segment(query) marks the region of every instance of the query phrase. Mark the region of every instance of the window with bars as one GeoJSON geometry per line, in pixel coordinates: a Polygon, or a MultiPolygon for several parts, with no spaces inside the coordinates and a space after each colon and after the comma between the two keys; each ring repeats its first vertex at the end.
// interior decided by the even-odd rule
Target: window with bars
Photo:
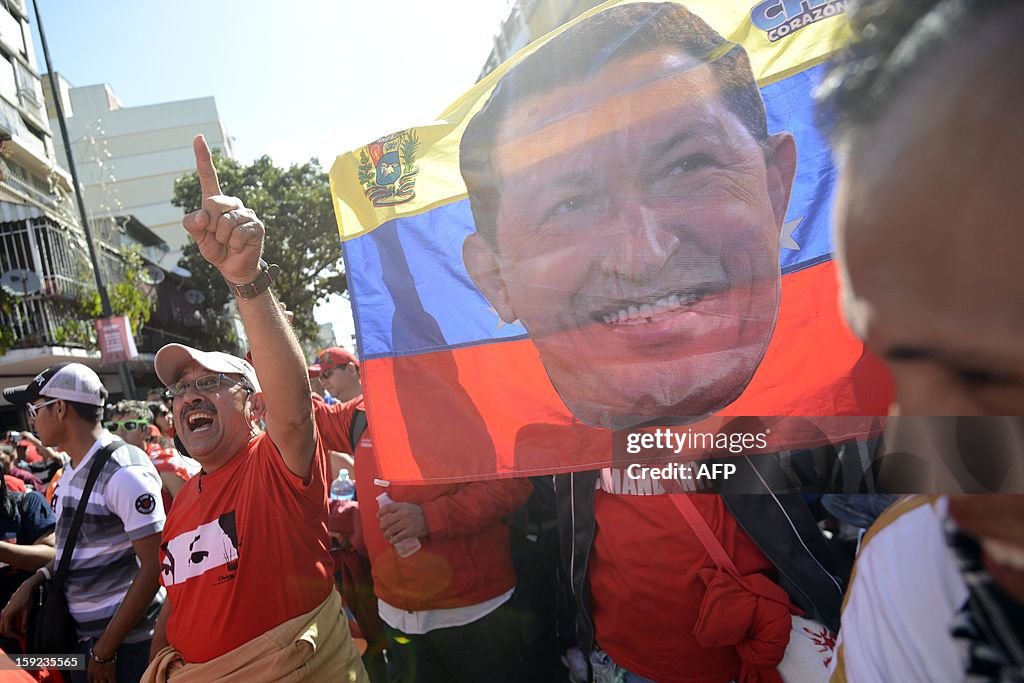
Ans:
{"type": "Polygon", "coordinates": [[[0,223],[0,267],[3,272],[27,269],[38,277],[38,291],[9,292],[8,303],[0,313],[0,324],[14,333],[15,346],[27,347],[61,345],[87,347],[92,345],[91,321],[82,315],[82,301],[95,287],[83,237],[77,230],[61,225],[46,216],[24,220],[0,223]]]}

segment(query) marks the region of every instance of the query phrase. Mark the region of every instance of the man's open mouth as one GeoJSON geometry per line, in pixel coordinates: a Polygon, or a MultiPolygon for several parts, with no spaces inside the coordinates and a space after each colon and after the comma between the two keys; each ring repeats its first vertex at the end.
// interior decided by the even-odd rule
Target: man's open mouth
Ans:
{"type": "Polygon", "coordinates": [[[662,317],[693,308],[709,297],[716,295],[725,290],[726,286],[713,286],[709,285],[690,289],[682,292],[674,292],[645,302],[623,303],[613,309],[605,309],[594,316],[603,323],[611,325],[637,325],[655,321],[662,317]]]}
{"type": "Polygon", "coordinates": [[[185,413],[182,418],[185,423],[188,430],[193,433],[200,432],[210,428],[215,418],[215,412],[204,407],[200,406],[192,409],[185,413]]]}

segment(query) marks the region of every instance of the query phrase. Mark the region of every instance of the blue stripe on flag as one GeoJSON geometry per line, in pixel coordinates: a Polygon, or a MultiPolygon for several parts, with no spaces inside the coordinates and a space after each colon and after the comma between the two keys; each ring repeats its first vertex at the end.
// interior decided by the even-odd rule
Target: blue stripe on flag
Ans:
{"type": "Polygon", "coordinates": [[[836,173],[829,144],[815,125],[812,96],[828,66],[822,64],[760,89],[766,104],[769,133],[788,131],[793,133],[797,147],[797,171],[786,219],[787,224],[798,221],[792,237],[800,249],[783,248],[779,254],[783,273],[796,271],[822,261],[831,253],[830,212],[836,185],[836,173]]]}
{"type": "Polygon", "coordinates": [[[526,331],[518,324],[504,325],[470,279],[462,260],[462,242],[475,228],[467,199],[412,217],[392,220],[366,235],[345,243],[346,267],[354,307],[359,309],[359,335],[361,357],[402,355],[492,340],[522,337],[526,331]]]}
{"type": "MultiPolygon", "coordinates": [[[[349,285],[356,317],[362,358],[403,355],[523,336],[525,331],[520,325],[503,325],[469,277],[462,260],[462,242],[475,229],[468,200],[461,200],[412,217],[394,219],[362,237],[347,241],[344,248],[349,285]]],[[[831,251],[829,221],[836,176],[828,143],[814,125],[813,91],[820,81],[826,65],[818,66],[762,88],[768,114],[769,132],[792,131],[797,142],[797,172],[786,222],[797,221],[792,237],[800,249],[782,248],[780,259],[783,272],[793,272],[828,259],[831,251]]]]}

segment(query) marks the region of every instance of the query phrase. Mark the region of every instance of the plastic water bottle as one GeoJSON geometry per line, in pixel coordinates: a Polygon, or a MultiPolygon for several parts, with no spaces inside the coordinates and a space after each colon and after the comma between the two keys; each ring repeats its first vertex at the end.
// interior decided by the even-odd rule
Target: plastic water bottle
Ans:
{"type": "Polygon", "coordinates": [[[353,500],[355,493],[355,484],[351,479],[347,470],[343,469],[339,471],[338,477],[332,483],[330,489],[330,498],[333,500],[344,500],[348,501],[353,500]]]}
{"type": "MultiPolygon", "coordinates": [[[[417,552],[423,546],[418,538],[409,538],[397,543],[393,545],[399,557],[405,558],[417,552]]],[[[376,497],[379,508],[394,502],[393,501],[385,491],[376,497]]],[[[375,479],[374,483],[379,486],[388,486],[389,482],[379,479],[375,479]]]]}

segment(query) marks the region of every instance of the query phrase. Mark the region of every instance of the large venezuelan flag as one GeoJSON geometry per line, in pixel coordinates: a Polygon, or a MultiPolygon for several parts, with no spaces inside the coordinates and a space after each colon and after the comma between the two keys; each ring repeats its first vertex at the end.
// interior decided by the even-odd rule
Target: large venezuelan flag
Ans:
{"type": "MultiPolygon", "coordinates": [[[[612,462],[612,431],[577,405],[571,376],[556,375],[542,338],[563,351],[575,336],[587,337],[570,322],[552,334],[533,314],[509,321],[509,302],[484,295],[464,262],[464,243],[478,230],[460,167],[460,143],[471,119],[483,109],[505,74],[563,34],[631,2],[608,2],[528,46],[449,107],[434,124],[401,131],[337,158],[330,175],[356,321],[370,428],[382,476],[395,482],[450,481],[592,469],[612,462]]],[[[784,219],[774,218],[772,247],[746,260],[770,259],[777,285],[761,283],[748,289],[778,303],[761,307],[778,315],[765,322],[754,308],[749,326],[724,322],[694,324],[734,331],[765,327],[764,344],[744,340],[758,359],[726,406],[690,429],[721,429],[730,416],[801,416],[814,434],[780,428],[765,450],[780,450],[866,436],[869,421],[826,418],[884,415],[891,398],[888,375],[844,327],[839,311],[828,218],[837,180],[829,145],[816,125],[811,96],[829,57],[845,40],[844,0],[817,0],[807,3],[768,0],[747,8],[717,0],[693,0],[682,4],[727,42],[744,47],[766,108],[768,133],[791,132],[796,144],[796,171],[784,219]]],[[[525,153],[522,139],[555,133],[552,151],[569,170],[551,184],[586,185],[593,174],[595,150],[610,150],[607,165],[629,185],[629,170],[616,165],[646,153],[630,129],[658,132],[670,118],[656,118],[675,90],[637,105],[646,85],[669,87],[699,81],[687,59],[646,61],[642,50],[617,58],[615,50],[644,24],[606,34],[608,59],[589,64],[568,113],[552,114],[551,94],[535,89],[533,106],[499,134],[503,157],[520,177],[541,172],[535,146],[525,153]],[[601,118],[576,125],[602,107],[613,107],[601,118]],[[620,66],[607,83],[594,80],[620,66]]],[[[620,248],[622,264],[594,266],[569,257],[573,239],[552,250],[535,249],[533,258],[553,281],[573,281],[573,268],[613,272],[614,288],[663,276],[641,272],[654,253],[666,270],[675,258],[704,274],[679,287],[683,297],[661,299],[667,324],[655,308],[605,310],[594,323],[608,339],[654,339],[662,345],[683,318],[699,321],[702,309],[727,319],[726,305],[705,302],[743,267],[711,252],[690,262],[683,251],[733,247],[722,236],[703,240],[662,222],[658,227],[625,231],[652,244],[620,248]],[[661,332],[644,338],[644,325],[661,332]]],[[[693,154],[649,184],[686,182],[678,174],[693,170],[711,174],[694,186],[694,206],[713,197],[716,176],[734,171],[713,151],[693,154]]],[[[596,183],[541,212],[543,221],[562,221],[582,204],[595,227],[616,200],[596,183]]],[[[629,379],[649,377],[670,387],[695,366],[649,361],[630,376],[609,372],[607,390],[629,403],[629,379]]],[[[736,358],[707,350],[707,332],[696,341],[711,391],[736,379],[724,370],[736,358]]],[[[579,347],[580,385],[597,378],[597,389],[580,389],[587,398],[601,393],[602,364],[594,348],[579,347]]],[[[530,260],[524,256],[503,268],[510,291],[544,288],[545,282],[523,282],[530,260]]],[[[616,428],[642,426],[645,408],[659,401],[647,395],[636,400],[616,428]]],[[[561,302],[573,302],[572,292],[551,288],[551,319],[558,319],[561,302]]],[[[674,205],[687,199],[667,191],[648,200],[651,207],[674,205]]],[[[652,408],[646,424],[686,424],[652,408]]],[[[637,210],[637,220],[658,222],[658,207],[637,210]]],[[[685,331],[665,354],[671,356],[687,346],[685,331]]],[[[741,223],[727,201],[716,214],[741,223]]],[[[583,232],[575,238],[579,243],[613,236],[583,232]]],[[[722,59],[723,49],[709,50],[704,62],[722,59]]],[[[727,132],[700,133],[696,137],[726,138],[727,132]]],[[[633,346],[638,358],[650,351],[633,346]]],[[[668,147],[691,144],[673,139],[668,147]]],[[[735,100],[722,89],[720,100],[735,100]]]]}

